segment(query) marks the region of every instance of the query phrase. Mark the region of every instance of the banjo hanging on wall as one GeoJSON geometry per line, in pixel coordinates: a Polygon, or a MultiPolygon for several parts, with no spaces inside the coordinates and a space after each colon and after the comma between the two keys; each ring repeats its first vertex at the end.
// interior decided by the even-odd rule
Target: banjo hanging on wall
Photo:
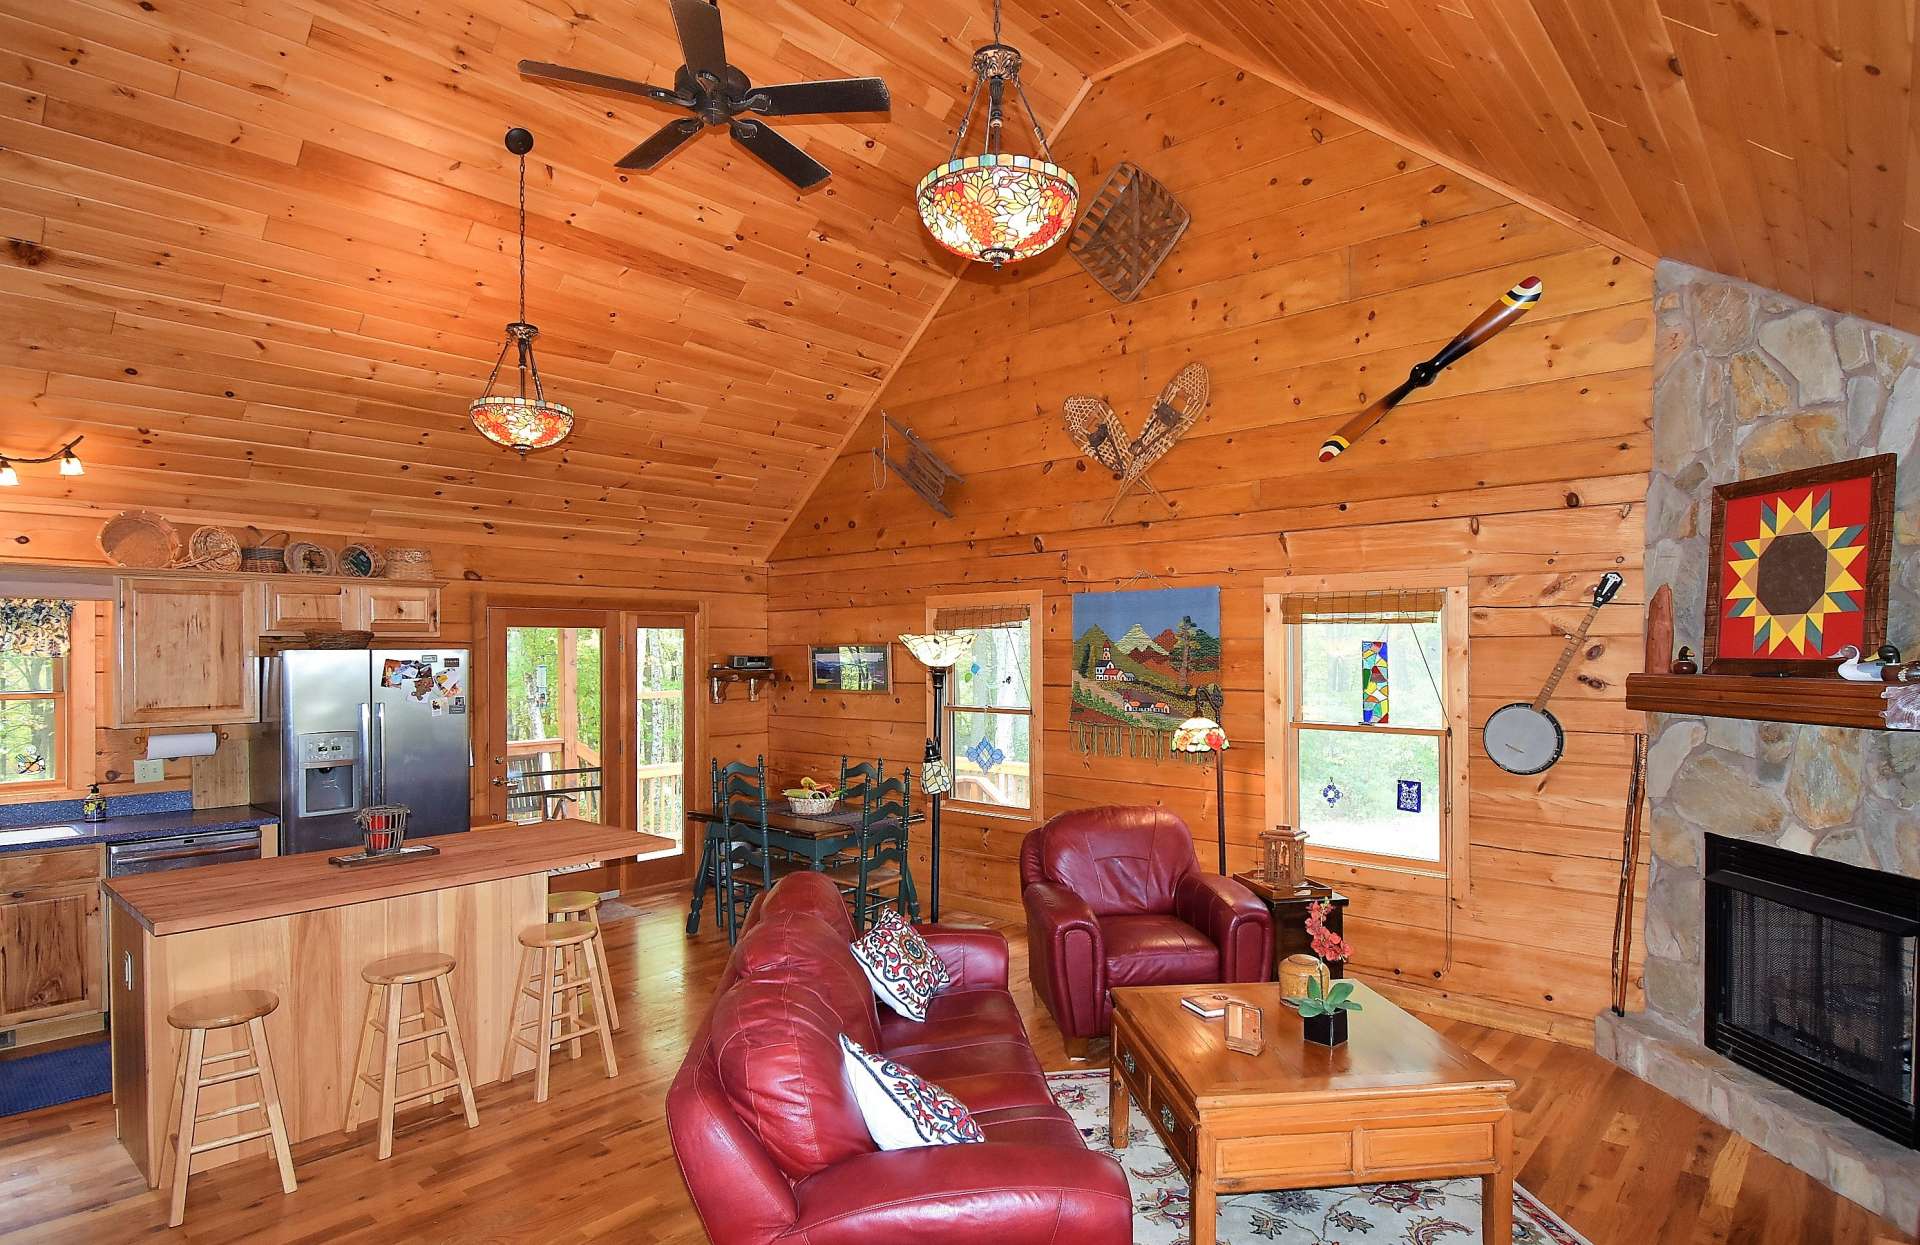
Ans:
{"type": "Polygon", "coordinates": [[[1607,572],[1593,590],[1592,604],[1575,632],[1570,636],[1564,651],[1538,696],[1530,702],[1513,702],[1494,710],[1483,727],[1483,744],[1490,759],[1505,771],[1520,775],[1535,775],[1552,767],[1561,758],[1565,742],[1564,729],[1546,706],[1570,666],[1601,607],[1615,598],[1624,580],[1618,572],[1607,572]]]}

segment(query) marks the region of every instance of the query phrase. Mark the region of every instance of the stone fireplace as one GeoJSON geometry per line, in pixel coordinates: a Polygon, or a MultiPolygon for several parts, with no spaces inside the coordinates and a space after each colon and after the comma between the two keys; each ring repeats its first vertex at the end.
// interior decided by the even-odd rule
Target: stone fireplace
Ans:
{"type": "MultiPolygon", "coordinates": [[[[1827,1038],[1829,1062],[1845,1064],[1884,1035],[1822,1033],[1819,1017],[1749,996],[1744,1014],[1729,1018],[1724,943],[1709,953],[1709,911],[1726,916],[1742,901],[1751,929],[1792,941],[1819,923],[1766,907],[1735,898],[1710,876],[1754,873],[1764,853],[1763,882],[1795,888],[1838,865],[1840,884],[1898,891],[1920,876],[1920,734],[1670,715],[1651,715],[1647,826],[1652,859],[1640,943],[1645,955],[1644,1010],[1597,1018],[1599,1052],[1854,1200],[1904,1226],[1920,1218],[1920,1152],[1883,1134],[1900,1122],[1880,1119],[1880,1131],[1790,1086],[1807,1069],[1790,1061],[1762,1072],[1751,1029],[1804,1058],[1827,1038]]],[[[1699,650],[1704,618],[1710,491],[1718,483],[1881,453],[1900,455],[1889,638],[1912,658],[1920,653],[1920,338],[1795,301],[1783,295],[1678,264],[1662,263],[1656,277],[1657,354],[1646,534],[1646,592],[1673,587],[1678,641],[1699,650]]],[[[1891,965],[1890,944],[1863,937],[1856,956],[1838,958],[1856,986],[1891,965]]],[[[1905,1042],[1907,1107],[1912,1107],[1912,1006],[1908,1001],[1905,1042]]],[[[1823,953],[1804,947],[1760,952],[1813,966],[1823,953]]]]}

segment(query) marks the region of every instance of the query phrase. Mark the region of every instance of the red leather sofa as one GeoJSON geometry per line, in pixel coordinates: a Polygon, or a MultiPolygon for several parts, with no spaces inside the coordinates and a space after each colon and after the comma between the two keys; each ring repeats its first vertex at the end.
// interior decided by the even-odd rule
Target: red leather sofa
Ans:
{"type": "Polygon", "coordinates": [[[954,981],[933,1000],[925,1023],[910,1022],[882,1008],[848,949],[853,932],[838,891],[823,874],[801,872],[783,880],[756,902],[722,978],[713,1006],[667,1094],[667,1118],[675,1158],[709,1237],[720,1245],[834,1245],[875,1242],[1124,1245],[1131,1240],[1131,1201],[1124,1174],[1114,1159],[1091,1149],[1051,1095],[1008,987],[1006,940],[988,929],[953,926],[920,926],[954,981]],[[843,1074],[838,1035],[843,1031],[864,1048],[883,1053],[953,1093],[971,1110],[987,1142],[882,1152],[874,1147],[843,1074]]]}
{"type": "Polygon", "coordinates": [[[1188,826],[1164,808],[1107,806],[1064,812],[1029,833],[1022,842],[1020,868],[1028,925],[1030,974],[1036,990],[1056,1020],[1072,1054],[1084,1056],[1089,1040],[1109,1032],[1112,986],[1265,981],[1271,974],[1273,941],[1270,914],[1259,898],[1236,880],[1200,871],[1188,826]]]}

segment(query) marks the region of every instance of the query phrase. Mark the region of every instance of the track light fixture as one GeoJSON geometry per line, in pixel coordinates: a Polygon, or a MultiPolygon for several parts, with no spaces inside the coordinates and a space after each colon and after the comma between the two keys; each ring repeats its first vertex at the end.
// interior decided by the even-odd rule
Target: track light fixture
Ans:
{"type": "Polygon", "coordinates": [[[27,456],[0,454],[0,487],[17,487],[20,481],[14,464],[32,465],[58,461],[58,473],[63,476],[76,477],[85,475],[85,468],[74,449],[85,438],[76,436],[53,453],[43,456],[27,456]]]}

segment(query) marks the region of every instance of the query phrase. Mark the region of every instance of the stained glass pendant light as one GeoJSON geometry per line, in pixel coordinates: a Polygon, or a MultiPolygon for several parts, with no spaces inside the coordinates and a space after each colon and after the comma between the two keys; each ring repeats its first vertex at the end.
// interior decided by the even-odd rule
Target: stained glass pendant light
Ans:
{"type": "Polygon", "coordinates": [[[525,129],[516,127],[506,132],[505,145],[519,160],[518,272],[519,292],[519,317],[505,327],[505,339],[482,396],[470,404],[469,415],[475,428],[494,443],[514,449],[524,457],[529,451],[549,448],[562,442],[573,430],[574,418],[571,408],[547,398],[534,355],[533,342],[539,330],[526,320],[526,156],[533,146],[533,135],[525,129]],[[509,351],[517,351],[517,392],[494,392],[509,351]]]}
{"type": "Polygon", "coordinates": [[[992,264],[994,268],[1040,254],[1068,235],[1078,203],[1078,184],[1070,173],[1055,163],[1020,82],[1021,52],[1001,41],[1001,3],[994,0],[994,41],[977,49],[973,57],[974,87],[948,161],[926,174],[916,191],[919,214],[928,230],[942,246],[968,259],[992,264]],[[1045,159],[1001,151],[1006,89],[1010,83],[1026,113],[1045,159]],[[988,97],[984,151],[975,157],[959,155],[982,92],[988,97]]]}

